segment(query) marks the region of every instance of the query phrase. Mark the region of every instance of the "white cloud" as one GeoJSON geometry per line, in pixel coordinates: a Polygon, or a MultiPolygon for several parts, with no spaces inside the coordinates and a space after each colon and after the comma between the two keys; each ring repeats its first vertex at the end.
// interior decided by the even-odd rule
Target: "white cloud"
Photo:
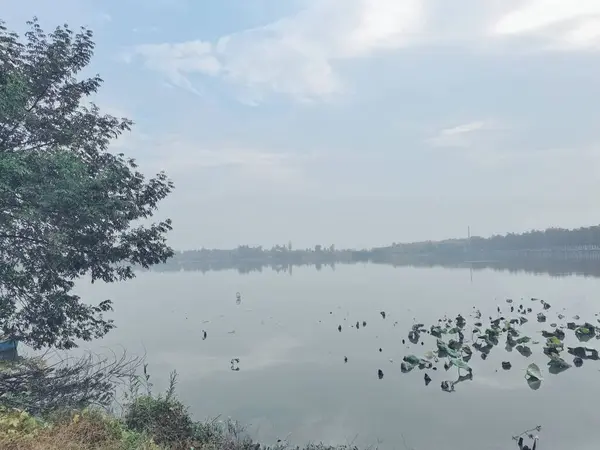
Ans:
{"type": "Polygon", "coordinates": [[[499,36],[520,36],[527,35],[537,37],[549,42],[553,47],[566,48],[597,48],[600,43],[600,33],[597,28],[600,23],[600,0],[578,0],[574,2],[567,2],[559,0],[531,0],[501,16],[491,29],[492,34],[499,36]]]}
{"type": "Polygon", "coordinates": [[[431,147],[438,149],[452,149],[457,150],[456,156],[471,164],[480,168],[497,169],[519,161],[523,162],[523,158],[527,156],[522,152],[514,149],[511,145],[506,143],[505,139],[507,135],[505,131],[509,129],[506,125],[493,120],[477,120],[443,129],[425,142],[431,147]]]}
{"type": "MultiPolygon", "coordinates": [[[[183,43],[173,44],[166,43],[154,45],[141,45],[136,48],[136,53],[143,57],[147,68],[159,71],[165,74],[171,83],[198,93],[193,87],[192,83],[188,78],[188,74],[199,73],[211,75],[218,75],[222,67],[219,62],[212,53],[214,47],[210,43],[196,40],[183,43]]],[[[131,55],[124,55],[127,60],[130,59],[131,55]]]]}
{"type": "Polygon", "coordinates": [[[264,26],[221,37],[213,48],[209,43],[197,41],[169,44],[147,45],[136,48],[134,53],[143,57],[148,67],[163,73],[176,85],[190,89],[192,85],[188,75],[197,74],[220,75],[254,92],[273,92],[286,94],[302,100],[326,97],[341,92],[344,86],[335,68],[335,61],[369,56],[376,52],[399,48],[416,39],[424,22],[424,3],[420,0],[311,0],[307,7],[295,14],[264,26]]]}
{"type": "Polygon", "coordinates": [[[490,121],[485,121],[479,120],[455,126],[441,130],[438,134],[431,138],[427,139],[427,143],[434,147],[469,147],[474,143],[474,138],[483,132],[498,128],[497,125],[490,121]]]}
{"type": "Polygon", "coordinates": [[[347,90],[340,72],[340,62],[369,57],[381,52],[396,51],[413,45],[454,45],[478,47],[489,51],[493,45],[517,38],[526,47],[578,50],[600,49],[600,0],[578,0],[572,4],[561,0],[535,0],[512,2],[489,1],[484,3],[466,0],[454,10],[457,17],[447,18],[448,10],[439,0],[304,0],[305,7],[296,13],[260,27],[239,31],[209,42],[199,40],[176,43],[151,44],[135,47],[129,57],[140,56],[148,68],[163,73],[172,84],[195,92],[193,76],[197,74],[222,77],[240,88],[239,97],[249,104],[257,104],[267,93],[285,94],[302,101],[330,98],[347,90]]]}

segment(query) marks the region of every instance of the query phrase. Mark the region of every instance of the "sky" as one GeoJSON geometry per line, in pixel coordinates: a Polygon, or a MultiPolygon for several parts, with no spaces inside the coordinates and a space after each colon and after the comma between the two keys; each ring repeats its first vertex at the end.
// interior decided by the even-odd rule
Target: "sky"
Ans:
{"type": "Polygon", "coordinates": [[[85,75],[99,73],[106,82],[93,100],[104,112],[134,119],[134,130],[114,143],[113,148],[135,158],[149,175],[165,169],[176,185],[174,193],[160,205],[157,218],[171,217],[174,227],[168,241],[177,249],[234,247],[240,244],[271,246],[291,242],[298,249],[318,244],[365,248],[399,242],[466,236],[468,225],[476,235],[526,231],[533,228],[589,226],[600,222],[600,0],[312,0],[21,0],[0,0],[0,11],[9,28],[22,33],[34,14],[47,30],[64,23],[94,29],[97,52],[85,75]]]}

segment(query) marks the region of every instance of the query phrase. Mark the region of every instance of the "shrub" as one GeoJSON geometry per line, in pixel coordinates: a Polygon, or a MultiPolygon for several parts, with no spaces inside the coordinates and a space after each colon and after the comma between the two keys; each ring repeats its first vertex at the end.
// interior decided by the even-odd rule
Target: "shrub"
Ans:
{"type": "Polygon", "coordinates": [[[180,402],[172,398],[160,396],[155,398],[150,395],[145,395],[137,398],[128,406],[124,418],[125,424],[129,429],[152,436],[155,442],[161,445],[171,446],[176,443],[191,441],[194,434],[194,423],[189,415],[186,407],[180,402]]]}
{"type": "Polygon", "coordinates": [[[4,450],[161,450],[146,434],[127,430],[121,421],[96,410],[87,410],[67,416],[63,415],[55,422],[42,422],[33,418],[26,413],[16,410],[11,411],[5,410],[0,413],[0,447],[4,450]]]}
{"type": "Polygon", "coordinates": [[[189,414],[187,408],[180,401],[175,398],[175,388],[177,381],[177,375],[175,371],[171,373],[169,387],[164,395],[153,396],[150,389],[151,385],[146,365],[144,365],[144,380],[134,379],[130,401],[125,407],[124,422],[128,429],[151,436],[157,444],[172,448],[185,448],[189,449],[195,433],[196,426],[189,414]],[[139,395],[139,389],[142,384],[146,384],[147,394],[139,395]]]}

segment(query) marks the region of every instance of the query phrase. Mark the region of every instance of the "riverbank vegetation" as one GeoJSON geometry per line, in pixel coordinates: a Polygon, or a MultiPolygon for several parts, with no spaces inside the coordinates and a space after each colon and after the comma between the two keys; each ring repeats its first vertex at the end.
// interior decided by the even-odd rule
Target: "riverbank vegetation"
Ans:
{"type": "MultiPolygon", "coordinates": [[[[139,368],[131,365],[132,361],[118,360],[89,376],[73,378],[73,373],[78,369],[94,367],[93,360],[83,359],[72,367],[70,375],[64,376],[66,365],[61,365],[59,369],[63,376],[63,384],[53,384],[47,378],[41,383],[49,392],[32,394],[11,390],[12,403],[3,401],[0,407],[0,448],[9,450],[68,449],[127,450],[139,449],[156,450],[164,449],[225,448],[244,450],[250,448],[251,441],[243,437],[238,425],[230,421],[194,422],[183,404],[175,396],[176,373],[172,374],[169,388],[165,394],[153,395],[145,366],[142,375],[120,373],[120,369],[130,370],[139,368]],[[123,396],[123,402],[115,403],[113,395],[118,389],[117,383],[124,380],[128,374],[129,390],[123,396]],[[72,402],[74,393],[85,396],[72,402]],[[122,404],[120,413],[115,411],[114,404],[122,404]],[[99,382],[96,386],[92,386],[95,380],[99,382]],[[37,396],[37,403],[31,400],[37,396]]],[[[23,363],[32,368],[32,360],[18,360],[4,364],[3,377],[13,368],[13,373],[24,373],[23,363]]],[[[45,368],[44,360],[37,360],[41,369],[45,368]]],[[[60,378],[60,373],[53,378],[60,378]]]]}

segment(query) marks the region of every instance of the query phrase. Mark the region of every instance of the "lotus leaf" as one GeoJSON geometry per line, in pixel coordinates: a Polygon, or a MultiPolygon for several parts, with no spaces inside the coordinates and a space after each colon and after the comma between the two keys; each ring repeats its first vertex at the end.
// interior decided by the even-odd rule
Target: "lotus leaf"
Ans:
{"type": "Polygon", "coordinates": [[[451,339],[448,343],[448,347],[452,349],[453,350],[459,351],[461,348],[462,344],[458,341],[451,339]]]}
{"type": "Polygon", "coordinates": [[[462,369],[466,370],[470,372],[472,371],[471,367],[463,360],[460,358],[450,358],[450,362],[455,366],[460,369],[462,369]]]}
{"type": "Polygon", "coordinates": [[[401,364],[401,370],[404,374],[405,373],[409,372],[416,366],[412,364],[405,361],[404,360],[401,364]]]}
{"type": "Polygon", "coordinates": [[[546,346],[552,348],[558,348],[563,347],[563,343],[555,336],[552,336],[547,339],[546,346]]]}
{"type": "Polygon", "coordinates": [[[440,338],[443,333],[443,331],[441,327],[439,326],[432,326],[430,330],[430,334],[435,337],[440,338]]]}
{"type": "Polygon", "coordinates": [[[429,360],[436,358],[435,357],[435,355],[433,351],[429,351],[425,353],[424,357],[429,360]]]}
{"type": "Polygon", "coordinates": [[[554,355],[550,355],[550,360],[548,363],[549,366],[558,369],[567,369],[571,367],[572,366],[563,359],[558,356],[554,355]]]}
{"type": "Polygon", "coordinates": [[[419,364],[420,360],[421,359],[414,355],[408,355],[403,358],[403,361],[414,365],[419,364]]]}
{"type": "Polygon", "coordinates": [[[446,355],[457,358],[460,355],[454,350],[449,347],[443,340],[439,339],[437,339],[437,346],[440,353],[440,356],[444,356],[446,355]]]}
{"type": "Polygon", "coordinates": [[[543,377],[541,373],[540,369],[534,362],[527,367],[525,377],[529,379],[540,380],[538,381],[543,381],[543,377]]]}

